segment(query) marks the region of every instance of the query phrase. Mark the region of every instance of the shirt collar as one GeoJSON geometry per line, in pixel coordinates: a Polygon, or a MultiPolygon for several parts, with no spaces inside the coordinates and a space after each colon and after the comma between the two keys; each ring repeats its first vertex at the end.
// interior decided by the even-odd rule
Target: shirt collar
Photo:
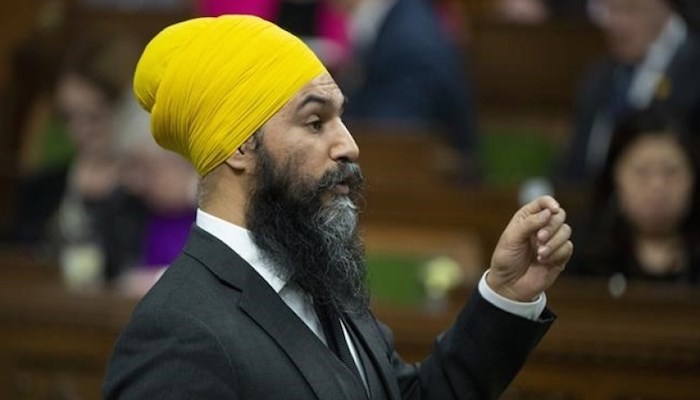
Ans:
{"type": "Polygon", "coordinates": [[[636,69],[635,74],[627,95],[629,104],[640,109],[648,107],[655,95],[660,81],[666,73],[676,54],[687,38],[687,26],[681,17],[677,14],[673,13],[657,38],[651,45],[644,60],[636,69]]]}
{"type": "Polygon", "coordinates": [[[254,242],[248,230],[208,213],[201,209],[197,209],[196,222],[197,226],[219,239],[234,251],[244,260],[278,293],[285,287],[287,281],[279,277],[271,263],[265,260],[260,250],[254,242]]]}
{"type": "Polygon", "coordinates": [[[687,26],[682,17],[675,13],[673,13],[657,38],[652,44],[649,51],[646,62],[657,69],[663,70],[667,67],[676,51],[685,41],[687,37],[687,26]]]}

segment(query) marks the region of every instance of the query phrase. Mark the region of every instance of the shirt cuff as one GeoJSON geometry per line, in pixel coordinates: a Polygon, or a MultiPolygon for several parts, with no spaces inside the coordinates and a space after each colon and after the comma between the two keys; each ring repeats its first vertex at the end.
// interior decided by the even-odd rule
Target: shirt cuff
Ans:
{"type": "Polygon", "coordinates": [[[543,291],[533,302],[520,302],[514,301],[500,295],[490,288],[486,281],[486,277],[489,272],[488,269],[483,275],[478,285],[479,292],[483,298],[498,308],[502,310],[521,317],[534,321],[538,320],[546,306],[546,295],[543,291]]]}

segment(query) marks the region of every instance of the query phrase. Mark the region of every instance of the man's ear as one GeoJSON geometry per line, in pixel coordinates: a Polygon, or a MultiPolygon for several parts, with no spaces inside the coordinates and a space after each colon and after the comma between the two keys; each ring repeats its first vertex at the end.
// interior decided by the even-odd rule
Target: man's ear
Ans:
{"type": "Polygon", "coordinates": [[[253,154],[254,152],[249,149],[243,149],[247,146],[245,143],[240,147],[227,159],[224,162],[231,167],[234,171],[241,172],[252,169],[254,164],[254,158],[253,154]]]}

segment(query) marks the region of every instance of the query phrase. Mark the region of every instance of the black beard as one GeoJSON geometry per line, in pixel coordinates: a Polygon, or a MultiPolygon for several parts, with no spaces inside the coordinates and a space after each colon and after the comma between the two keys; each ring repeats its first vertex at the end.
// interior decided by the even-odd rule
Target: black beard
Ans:
{"type": "Polygon", "coordinates": [[[281,277],[297,285],[312,297],[316,303],[330,305],[340,312],[359,313],[368,308],[369,298],[365,280],[366,274],[364,246],[358,232],[358,212],[357,205],[361,199],[363,179],[359,166],[354,162],[340,161],[335,169],[328,171],[317,181],[299,173],[299,158],[293,156],[279,167],[262,145],[255,148],[258,153],[258,162],[253,190],[246,213],[247,226],[255,243],[260,249],[264,258],[274,266],[281,277]],[[333,187],[341,182],[350,188],[349,195],[340,195],[333,193],[333,187]]]}

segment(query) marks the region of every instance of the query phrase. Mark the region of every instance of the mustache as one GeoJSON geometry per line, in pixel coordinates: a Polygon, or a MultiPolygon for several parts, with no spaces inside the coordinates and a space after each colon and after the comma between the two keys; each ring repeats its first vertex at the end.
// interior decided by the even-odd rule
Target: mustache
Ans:
{"type": "Polygon", "coordinates": [[[338,184],[344,184],[348,186],[351,193],[355,193],[361,191],[364,187],[365,180],[360,167],[356,162],[344,161],[338,163],[337,168],[327,171],[321,178],[317,186],[317,191],[322,192],[329,189],[338,184]]]}

